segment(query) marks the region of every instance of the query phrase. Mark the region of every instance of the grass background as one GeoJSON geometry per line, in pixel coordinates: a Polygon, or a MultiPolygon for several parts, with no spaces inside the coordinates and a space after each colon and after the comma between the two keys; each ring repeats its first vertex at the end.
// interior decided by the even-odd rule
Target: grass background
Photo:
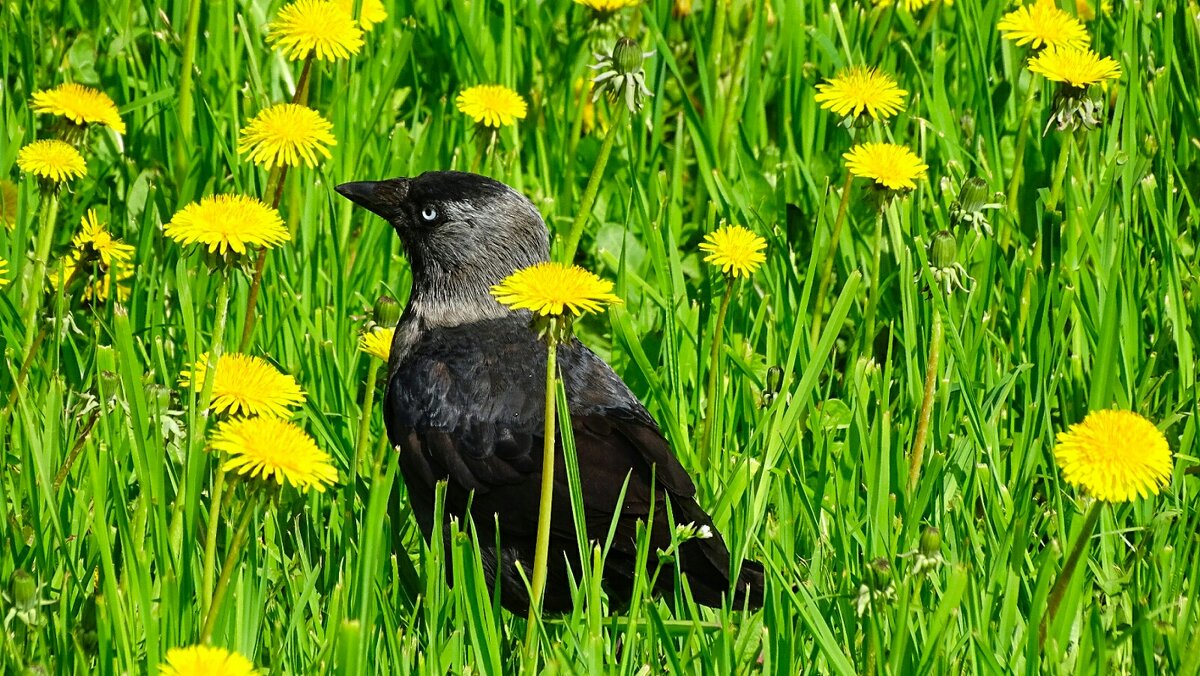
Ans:
{"type": "MultiPolygon", "coordinates": [[[[476,166],[528,194],[556,233],[569,227],[604,131],[581,134],[584,101],[574,88],[601,45],[626,32],[656,52],[645,68],[653,99],[620,135],[577,261],[615,281],[627,304],[581,324],[582,339],[606,357],[656,416],[732,547],[768,567],[767,606],[758,614],[694,608],[683,593],[609,614],[593,585],[583,584],[576,613],[546,620],[541,645],[549,670],[571,672],[1197,673],[1200,663],[1196,426],[1198,103],[1200,28],[1195,2],[1120,3],[1088,24],[1096,48],[1123,64],[1101,128],[1084,135],[1068,166],[1061,217],[1043,208],[1064,134],[1039,135],[1054,91],[1040,81],[1016,209],[992,214],[996,236],[959,232],[959,258],[976,282],[970,294],[922,296],[928,235],[948,224],[947,208],[966,175],[1004,190],[1014,169],[1014,142],[1027,86],[1025,54],[994,31],[1005,4],[963,0],[914,12],[853,2],[732,1],[723,12],[707,2],[681,20],[663,0],[620,12],[608,28],[570,1],[387,2],[389,15],[354,58],[315,68],[310,102],[333,122],[337,145],[321,167],[290,172],[281,208],[295,240],[269,257],[252,350],[295,375],[309,396],[297,419],[348,475],[368,366],[354,342],[376,296],[407,296],[408,271],[391,228],[332,193],[335,183],[476,166]],[[1177,456],[1171,485],[1157,498],[1107,509],[1042,648],[1037,637],[1047,595],[1088,502],[1053,466],[1053,437],[1091,409],[1135,409],[1161,426],[1177,456]],[[828,244],[851,133],[813,102],[814,86],[851,62],[882,66],[909,91],[907,109],[889,124],[855,133],[909,144],[929,165],[929,180],[890,211],[879,235],[865,200],[854,198],[834,263],[835,280],[820,341],[810,341],[816,281],[828,244]],[[697,472],[693,433],[700,417],[721,279],[701,261],[696,244],[721,221],[745,224],[770,240],[767,264],[736,290],[726,327],[713,468],[697,472]],[[492,152],[452,101],[467,85],[507,83],[530,101],[528,118],[501,132],[492,152]],[[940,307],[947,328],[926,460],[917,490],[906,491],[907,457],[920,409],[933,303],[940,307]],[[889,561],[897,595],[856,613],[858,590],[873,559],[889,561]],[[940,528],[945,565],[928,576],[912,577],[912,553],[925,525],[940,528]],[[872,286],[878,286],[877,336],[862,326],[872,286]],[[780,395],[763,405],[767,368],[782,369],[780,395]]],[[[187,2],[14,0],[0,7],[0,174],[18,184],[15,228],[0,233],[11,280],[29,272],[38,200],[36,183],[14,166],[19,147],[51,131],[26,105],[33,91],[73,80],[104,89],[119,105],[129,133],[92,132],[87,175],[62,196],[55,253],[64,252],[84,210],[93,207],[138,253],[130,300],[90,306],[59,296],[42,320],[55,322],[21,386],[20,283],[0,291],[3,393],[20,393],[5,426],[0,502],[0,663],[4,672],[155,672],[167,649],[196,642],[201,621],[197,591],[213,461],[185,452],[198,427],[193,393],[178,386],[178,374],[210,343],[214,281],[198,256],[163,238],[161,224],[186,203],[215,192],[262,193],[266,173],[236,156],[237,130],[263,106],[289,98],[299,69],[264,44],[265,27],[282,2],[220,0],[200,3],[193,140],[183,148],[177,103],[187,2]],[[10,580],[19,568],[39,583],[34,623],[16,617],[10,580]]],[[[286,493],[278,506],[260,512],[213,639],[273,672],[498,672],[515,670],[526,621],[498,609],[481,580],[468,529],[449,551],[424,546],[407,511],[393,456],[380,469],[322,495],[286,493]]],[[[249,283],[236,275],[228,349],[240,335],[249,283]]]]}

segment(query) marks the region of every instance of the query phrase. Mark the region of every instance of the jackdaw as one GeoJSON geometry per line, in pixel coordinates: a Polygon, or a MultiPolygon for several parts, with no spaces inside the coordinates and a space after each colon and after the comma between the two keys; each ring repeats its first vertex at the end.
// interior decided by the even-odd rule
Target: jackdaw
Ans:
{"type": "MultiPolygon", "coordinates": [[[[383,416],[390,442],[400,450],[399,463],[416,519],[426,538],[432,533],[436,482],[446,481],[445,513],[462,521],[471,515],[482,550],[481,559],[490,587],[498,574],[502,606],[518,614],[528,610],[529,594],[516,565],[531,575],[537,529],[543,438],[546,348],[532,327],[530,312],[506,309],[488,291],[512,272],[548,259],[548,230],[534,205],[515,190],[485,176],[450,171],[425,173],[417,177],[345,183],[335,188],[340,194],[389,221],[400,237],[413,274],[412,294],[396,329],[390,355],[383,416]]],[[[694,485],[648,412],[610,367],[576,339],[560,345],[557,354],[577,450],[588,538],[603,542],[615,520],[615,536],[602,578],[613,605],[627,605],[633,587],[638,522],[649,522],[650,569],[656,565],[655,552],[670,547],[674,525],[688,525],[712,537],[686,540],[676,555],[697,602],[716,607],[731,590],[735,607],[762,605],[763,569],[751,560],[743,563],[737,584],[730,584],[730,553],[708,514],[696,503],[694,485]]],[[[561,444],[556,466],[548,576],[543,607],[549,613],[571,610],[570,574],[580,579],[578,552],[561,444]]],[[[672,589],[672,566],[665,566],[655,592],[672,589]]]]}

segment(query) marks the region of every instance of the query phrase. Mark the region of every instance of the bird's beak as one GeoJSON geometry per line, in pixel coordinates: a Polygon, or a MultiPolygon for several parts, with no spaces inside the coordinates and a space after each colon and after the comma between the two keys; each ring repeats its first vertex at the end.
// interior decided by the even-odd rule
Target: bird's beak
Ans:
{"type": "Polygon", "coordinates": [[[405,178],[394,178],[382,181],[365,181],[342,183],[335,188],[338,193],[355,203],[390,221],[407,198],[409,179],[405,178]]]}

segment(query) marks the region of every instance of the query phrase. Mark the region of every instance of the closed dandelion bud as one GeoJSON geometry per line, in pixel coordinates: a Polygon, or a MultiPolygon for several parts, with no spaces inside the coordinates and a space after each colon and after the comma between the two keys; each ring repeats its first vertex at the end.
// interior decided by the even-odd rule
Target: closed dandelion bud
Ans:
{"type": "Polygon", "coordinates": [[[956,261],[957,251],[956,239],[950,231],[942,230],[935,234],[929,246],[929,256],[930,266],[937,270],[946,269],[952,267],[956,261]]]}
{"type": "Polygon", "coordinates": [[[868,565],[866,578],[870,587],[875,590],[883,590],[890,586],[892,579],[892,573],[890,564],[885,558],[877,558],[868,565]]]}
{"type": "Polygon", "coordinates": [[[373,318],[376,324],[385,328],[391,328],[396,326],[400,317],[401,309],[396,300],[388,296],[384,295],[379,297],[374,306],[373,311],[373,318]]]}
{"type": "Polygon", "coordinates": [[[642,66],[644,58],[642,51],[636,42],[628,37],[621,37],[617,41],[613,51],[613,63],[618,74],[629,74],[637,72],[642,66]]]}
{"type": "Polygon", "coordinates": [[[23,569],[16,569],[10,577],[10,586],[13,605],[18,609],[24,610],[33,607],[37,600],[37,584],[33,577],[23,569]]]}
{"type": "Polygon", "coordinates": [[[964,182],[960,189],[957,201],[959,208],[966,212],[974,213],[982,211],[991,201],[991,196],[986,182],[978,177],[971,177],[964,182]]]}
{"type": "Polygon", "coordinates": [[[771,404],[778,394],[781,388],[783,379],[783,372],[781,368],[777,366],[773,366],[767,369],[764,387],[762,394],[763,405],[767,406],[771,404]]]}
{"type": "Polygon", "coordinates": [[[1143,140],[1142,149],[1145,156],[1149,157],[1155,155],[1159,149],[1159,144],[1155,136],[1151,134],[1146,134],[1143,140]]]}
{"type": "Polygon", "coordinates": [[[942,542],[939,529],[932,527],[928,527],[923,530],[920,539],[919,550],[921,554],[927,557],[933,557],[940,552],[942,542]]]}

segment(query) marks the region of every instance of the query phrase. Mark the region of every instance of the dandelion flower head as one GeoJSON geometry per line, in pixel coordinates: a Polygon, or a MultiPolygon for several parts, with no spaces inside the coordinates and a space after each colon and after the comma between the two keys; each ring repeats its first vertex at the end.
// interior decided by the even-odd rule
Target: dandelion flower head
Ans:
{"type": "Polygon", "coordinates": [[[317,164],[319,154],[327,159],[331,156],[327,146],[335,145],[336,141],[331,132],[332,124],[313,108],[291,103],[282,103],[260,111],[239,134],[238,152],[249,156],[252,161],[268,169],[277,165],[298,166],[301,162],[310,167],[317,164]]]}
{"type": "Polygon", "coordinates": [[[461,92],[456,99],[456,107],[477,123],[489,127],[497,128],[513,124],[518,119],[525,119],[527,112],[527,104],[521,96],[511,89],[502,85],[476,85],[461,92]]]}
{"type": "Polygon", "coordinates": [[[231,471],[267,482],[273,481],[279,485],[287,483],[301,490],[314,489],[320,492],[337,481],[337,472],[329,455],[319,449],[311,437],[294,423],[283,419],[267,417],[233,418],[220,424],[211,441],[212,449],[230,456],[223,466],[224,471],[231,471]]]}
{"type": "Polygon", "coordinates": [[[46,113],[65,117],[77,125],[96,124],[105,125],[122,134],[126,133],[126,128],[112,99],[106,94],[95,89],[74,83],[64,83],[52,89],[36,91],[32,96],[31,107],[36,113],[46,113]]]}
{"type": "Polygon", "coordinates": [[[724,274],[734,277],[749,277],[766,259],[765,255],[766,241],[755,233],[745,227],[734,225],[726,225],[706,235],[699,248],[708,254],[703,260],[720,268],[724,274]]]}
{"type": "Polygon", "coordinates": [[[1091,49],[1071,47],[1049,47],[1030,59],[1028,65],[1031,72],[1038,73],[1052,81],[1064,83],[1076,88],[1084,88],[1104,81],[1118,78],[1121,73],[1120,64],[1110,57],[1101,57],[1091,49]]]}
{"type": "MultiPolygon", "coordinates": [[[[385,6],[381,0],[362,0],[358,20],[359,25],[366,31],[372,30],[373,26],[382,22],[386,19],[388,15],[385,6]]],[[[354,0],[339,0],[339,6],[348,13],[352,12],[354,0]]]]}
{"type": "Polygon", "coordinates": [[[1082,422],[1071,426],[1068,431],[1058,433],[1053,455],[1068,484],[1082,487],[1096,499],[1109,502],[1123,502],[1155,495],[1168,483],[1172,469],[1172,454],[1165,437],[1151,422],[1136,413],[1116,410],[1102,410],[1089,413],[1082,422]]]}
{"type": "Polygon", "coordinates": [[[615,12],[621,9],[639,4],[640,0],[575,0],[575,3],[585,6],[599,13],[605,14],[615,12]]]}
{"type": "Polygon", "coordinates": [[[925,177],[927,166],[908,147],[889,143],[867,142],[853,147],[843,155],[849,171],[855,176],[874,180],[877,184],[892,190],[915,189],[917,179],[925,177]]]}
{"type": "Polygon", "coordinates": [[[609,303],[621,303],[620,299],[612,293],[613,284],[584,269],[555,262],[542,262],[515,272],[491,288],[491,293],[503,304],[515,310],[526,309],[544,317],[556,317],[565,315],[578,316],[586,312],[597,312],[609,303]]]}
{"type": "Polygon", "coordinates": [[[1028,45],[1035,50],[1043,47],[1072,46],[1078,48],[1086,48],[1090,41],[1085,26],[1078,20],[1058,7],[1055,0],[1036,0],[1032,3],[1022,6],[1005,15],[997,25],[997,29],[1005,39],[1011,40],[1020,46],[1028,45]]]}
{"type": "Polygon", "coordinates": [[[183,245],[198,243],[206,247],[209,252],[219,252],[223,254],[230,250],[243,255],[249,246],[274,247],[289,240],[290,236],[277,211],[259,200],[240,195],[209,196],[188,205],[174,215],[171,221],[164,226],[164,233],[183,245]]]}
{"type": "Polygon", "coordinates": [[[159,676],[252,676],[258,673],[250,661],[238,653],[229,651],[219,647],[202,645],[183,648],[173,648],[167,651],[165,662],[159,668],[159,676]]]}
{"type": "Polygon", "coordinates": [[[891,76],[874,68],[858,65],[843,71],[827,82],[817,85],[818,94],[814,98],[825,109],[833,112],[838,115],[858,117],[865,112],[875,119],[883,120],[895,115],[902,109],[907,91],[900,88],[891,76]]]}
{"type": "MultiPolygon", "coordinates": [[[[214,411],[234,415],[257,415],[282,418],[291,418],[291,408],[302,406],[305,401],[305,394],[293,377],[281,372],[268,362],[258,357],[235,353],[226,353],[219,357],[212,389],[212,406],[214,411]]],[[[198,391],[203,387],[208,361],[208,353],[201,353],[190,369],[181,373],[181,385],[198,391]]]]}
{"type": "Polygon", "coordinates": [[[392,341],[395,333],[395,328],[374,327],[374,329],[363,333],[360,337],[358,343],[358,350],[384,361],[389,361],[392,341]]]}
{"type": "Polygon", "coordinates": [[[56,184],[86,175],[86,164],[82,156],[74,147],[60,140],[38,140],[25,146],[18,152],[17,163],[21,170],[35,175],[42,179],[56,184]]]}
{"type": "Polygon", "coordinates": [[[314,53],[317,59],[331,61],[348,57],[359,52],[363,44],[363,33],[347,10],[337,2],[326,0],[298,0],[281,9],[269,26],[267,42],[283,50],[286,57],[292,60],[301,60],[314,53]]]}
{"type": "Polygon", "coordinates": [[[81,230],[72,240],[73,247],[81,252],[89,248],[95,252],[105,266],[110,266],[115,261],[128,261],[134,252],[134,247],[124,243],[113,237],[104,224],[100,223],[94,209],[89,209],[81,219],[81,230]]]}

